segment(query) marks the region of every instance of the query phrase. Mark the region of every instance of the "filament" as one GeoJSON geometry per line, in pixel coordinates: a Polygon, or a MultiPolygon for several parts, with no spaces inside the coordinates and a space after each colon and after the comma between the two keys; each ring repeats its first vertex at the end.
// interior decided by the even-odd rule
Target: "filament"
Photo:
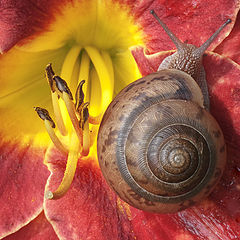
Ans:
{"type": "Polygon", "coordinates": [[[68,156],[66,167],[66,169],[64,173],[64,176],[59,186],[56,191],[52,192],[51,191],[47,191],[44,196],[48,199],[58,199],[62,197],[67,192],[70,187],[74,177],[76,169],[79,156],[80,149],[79,148],[79,142],[75,134],[71,134],[71,138],[70,141],[71,143],[68,156]]]}
{"type": "Polygon", "coordinates": [[[63,146],[62,142],[59,139],[56,135],[54,129],[52,127],[51,123],[47,120],[45,119],[44,121],[47,132],[55,146],[62,152],[65,154],[69,153],[68,152],[67,148],[63,146]]]}
{"type": "Polygon", "coordinates": [[[85,83],[83,87],[83,91],[85,92],[85,101],[88,102],[89,100],[89,76],[90,64],[90,60],[88,55],[84,50],[81,57],[79,76],[78,82],[82,82],[80,81],[85,80],[85,83]]]}
{"type": "Polygon", "coordinates": [[[67,131],[64,123],[61,111],[59,104],[58,95],[56,91],[51,93],[52,99],[53,110],[54,112],[56,124],[59,130],[63,136],[66,136],[67,135],[67,131]]]}
{"type": "Polygon", "coordinates": [[[69,95],[65,92],[64,91],[62,95],[63,101],[64,101],[70,118],[77,135],[81,145],[82,145],[82,131],[79,126],[78,120],[75,112],[74,104],[69,97],[69,95]]]}
{"type": "Polygon", "coordinates": [[[96,48],[89,46],[85,47],[85,48],[96,70],[99,77],[100,82],[101,86],[102,97],[101,104],[101,108],[102,112],[106,110],[107,107],[112,100],[113,92],[113,88],[114,86],[113,81],[111,81],[110,75],[107,69],[106,65],[101,56],[99,52],[96,48]]]}
{"type": "Polygon", "coordinates": [[[82,154],[83,156],[87,156],[89,154],[90,144],[90,140],[89,125],[89,120],[88,120],[84,123],[83,130],[83,147],[82,154]]]}
{"type": "Polygon", "coordinates": [[[68,81],[70,81],[71,77],[73,72],[74,66],[80,53],[81,49],[81,47],[77,45],[74,45],[69,51],[63,63],[62,67],[61,74],[60,74],[62,78],[68,81]]]}

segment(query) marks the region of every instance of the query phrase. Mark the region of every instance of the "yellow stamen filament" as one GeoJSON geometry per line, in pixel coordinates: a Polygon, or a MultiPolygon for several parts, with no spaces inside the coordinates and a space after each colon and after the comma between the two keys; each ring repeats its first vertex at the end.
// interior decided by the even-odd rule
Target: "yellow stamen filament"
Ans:
{"type": "Polygon", "coordinates": [[[44,196],[48,199],[58,199],[62,197],[68,190],[70,187],[74,177],[76,169],[79,156],[79,142],[75,134],[71,134],[71,136],[70,143],[71,141],[68,157],[66,167],[62,181],[56,191],[52,192],[51,191],[47,191],[44,196]]]}
{"type": "Polygon", "coordinates": [[[90,60],[88,54],[84,51],[83,51],[81,59],[79,75],[79,79],[78,82],[82,82],[80,81],[85,80],[85,84],[83,86],[83,91],[85,94],[85,101],[88,102],[89,100],[89,74],[90,64],[90,60]]]}
{"type": "Polygon", "coordinates": [[[51,93],[52,99],[53,108],[55,117],[56,124],[60,132],[63,136],[66,136],[67,135],[67,131],[63,121],[62,115],[59,105],[58,95],[56,91],[51,93]]]}
{"type": "Polygon", "coordinates": [[[100,82],[101,86],[102,98],[101,103],[101,107],[102,113],[104,112],[109,104],[112,100],[113,92],[113,83],[111,80],[111,78],[106,66],[105,62],[103,60],[101,55],[97,49],[93,47],[89,46],[85,47],[85,48],[96,70],[99,77],[100,82]]]}
{"type": "Polygon", "coordinates": [[[55,133],[54,129],[53,129],[50,121],[46,119],[44,121],[46,129],[51,139],[54,144],[59,150],[65,154],[69,153],[68,152],[67,148],[65,147],[64,146],[55,133]]]}
{"type": "Polygon", "coordinates": [[[102,88],[101,87],[100,83],[99,78],[95,69],[96,68],[92,68],[90,72],[91,84],[90,104],[89,112],[90,116],[94,117],[95,116],[101,116],[102,111],[101,106],[101,102],[102,96],[101,91],[98,90],[102,88]]]}
{"type": "Polygon", "coordinates": [[[83,156],[87,156],[89,154],[90,144],[90,139],[89,126],[89,122],[88,120],[84,123],[83,130],[83,147],[82,154],[83,156]]]}
{"type": "Polygon", "coordinates": [[[96,125],[91,125],[90,133],[91,131],[90,138],[90,146],[92,146],[96,140],[96,138],[98,131],[98,127],[100,126],[96,125]]]}
{"type": "Polygon", "coordinates": [[[69,51],[66,57],[65,58],[64,62],[62,66],[61,75],[61,77],[67,81],[70,81],[71,77],[73,72],[74,66],[80,53],[81,49],[82,48],[78,45],[74,45],[69,51]]]}
{"type": "Polygon", "coordinates": [[[114,70],[112,61],[110,55],[109,56],[108,52],[104,51],[101,51],[101,54],[104,61],[109,72],[110,78],[113,85],[112,87],[114,88],[114,70]]]}
{"type": "Polygon", "coordinates": [[[68,94],[65,92],[62,93],[62,98],[65,103],[68,113],[74,128],[79,140],[81,145],[82,145],[82,130],[80,129],[78,120],[75,112],[75,108],[74,104],[71,99],[70,99],[68,94]]]}

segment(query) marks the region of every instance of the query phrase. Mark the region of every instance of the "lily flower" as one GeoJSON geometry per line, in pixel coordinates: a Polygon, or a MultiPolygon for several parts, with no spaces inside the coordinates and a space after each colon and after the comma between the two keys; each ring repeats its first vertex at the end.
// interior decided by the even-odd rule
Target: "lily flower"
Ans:
{"type": "Polygon", "coordinates": [[[240,235],[240,170],[239,153],[240,137],[239,118],[240,60],[231,47],[240,39],[238,10],[240,5],[238,0],[230,1],[210,2],[205,0],[184,2],[152,0],[136,1],[111,0],[89,1],[79,0],[69,1],[41,0],[34,3],[27,1],[15,2],[6,0],[0,6],[0,51],[4,54],[0,55],[0,132],[1,136],[0,153],[1,164],[0,185],[0,239],[154,239],[158,240],[183,239],[233,239],[240,235]],[[223,31],[209,49],[204,60],[211,100],[211,111],[223,130],[228,150],[228,165],[223,177],[217,188],[208,199],[196,206],[175,214],[152,214],[136,209],[121,201],[105,182],[98,165],[96,148],[97,134],[101,119],[108,105],[121,89],[142,76],[157,70],[163,58],[172,53],[174,47],[150,13],[151,8],[155,10],[174,33],[182,40],[199,46],[229,17],[233,22],[223,31]],[[221,14],[216,14],[216,9],[221,9],[221,14]]]}

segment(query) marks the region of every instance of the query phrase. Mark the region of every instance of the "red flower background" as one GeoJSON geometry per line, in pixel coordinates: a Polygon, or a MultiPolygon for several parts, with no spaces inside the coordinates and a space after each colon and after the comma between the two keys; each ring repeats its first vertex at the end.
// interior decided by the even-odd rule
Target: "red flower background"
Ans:
{"type": "MultiPolygon", "coordinates": [[[[173,214],[155,214],[144,212],[128,206],[124,203],[110,190],[102,176],[98,165],[93,161],[79,161],[77,171],[73,182],[68,194],[61,199],[54,201],[45,201],[43,209],[43,197],[44,187],[50,174],[42,162],[44,158],[50,162],[53,173],[49,181],[49,186],[57,186],[62,178],[65,169],[66,159],[58,152],[54,150],[46,152],[30,145],[23,148],[18,141],[6,140],[5,133],[1,133],[0,150],[1,157],[0,184],[0,231],[2,236],[15,232],[3,239],[85,239],[147,239],[162,240],[183,239],[187,240],[218,239],[240,239],[240,233],[240,93],[240,17],[238,13],[240,6],[240,2],[236,0],[220,1],[166,1],[162,0],[142,1],[132,1],[119,1],[124,7],[128,9],[145,33],[145,39],[146,49],[135,48],[132,52],[143,76],[157,70],[163,58],[170,53],[165,51],[174,49],[173,45],[149,13],[151,9],[155,10],[173,32],[182,40],[199,46],[228,18],[232,18],[232,23],[223,31],[209,49],[212,52],[207,52],[203,63],[206,71],[210,94],[211,112],[219,123],[223,131],[227,145],[228,159],[227,167],[221,180],[217,187],[209,197],[198,205],[181,212],[173,214]]],[[[4,53],[1,58],[0,63],[1,74],[7,74],[1,64],[2,58],[8,55],[15,44],[24,45],[29,39],[37,37],[52,20],[52,13],[59,10],[66,2],[50,1],[6,1],[0,1],[0,48],[4,53]]],[[[4,116],[4,108],[1,103],[0,113],[4,116]]],[[[1,87],[9,83],[0,81],[1,87]]]]}

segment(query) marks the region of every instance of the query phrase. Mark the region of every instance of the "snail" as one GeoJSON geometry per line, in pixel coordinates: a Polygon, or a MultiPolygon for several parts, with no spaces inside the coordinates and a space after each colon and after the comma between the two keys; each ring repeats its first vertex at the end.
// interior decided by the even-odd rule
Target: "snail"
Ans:
{"type": "Polygon", "coordinates": [[[226,162],[226,149],[222,131],[216,120],[209,112],[209,99],[206,79],[202,62],[202,57],[205,51],[218,34],[231,20],[226,21],[202,46],[198,48],[190,44],[182,43],[167,27],[152,10],[151,12],[169,36],[176,46],[177,50],[173,55],[169,56],[161,63],[157,72],[148,75],[130,84],[121,91],[110,104],[103,117],[100,127],[98,136],[97,149],[100,168],[107,182],[122,200],[139,209],[146,211],[160,213],[170,213],[180,211],[197,203],[208,196],[216,185],[222,175],[226,162]]]}

